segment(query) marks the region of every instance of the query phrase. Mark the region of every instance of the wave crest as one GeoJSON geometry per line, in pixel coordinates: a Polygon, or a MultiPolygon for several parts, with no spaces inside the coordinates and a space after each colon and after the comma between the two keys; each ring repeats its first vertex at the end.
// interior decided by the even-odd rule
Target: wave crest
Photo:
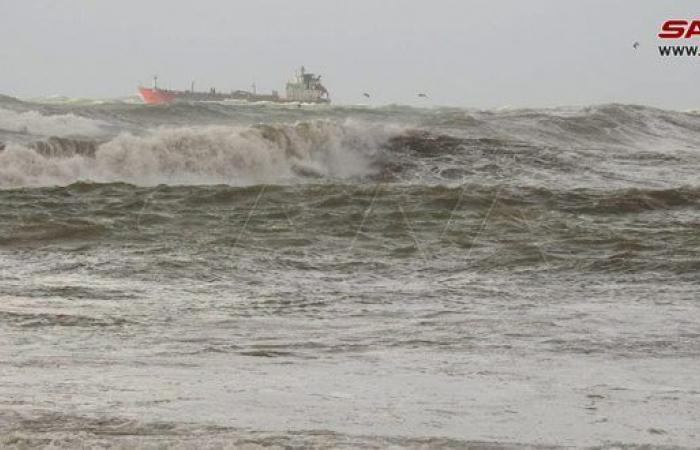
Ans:
{"type": "Polygon", "coordinates": [[[124,182],[140,185],[173,184],[227,184],[237,186],[265,183],[280,183],[313,176],[319,177],[348,178],[370,175],[373,171],[372,159],[394,132],[390,127],[370,125],[352,121],[342,123],[321,120],[290,125],[258,125],[250,127],[211,126],[153,130],[142,136],[123,134],[102,144],[62,139],[55,139],[30,146],[10,143],[0,154],[0,187],[65,185],[80,181],[107,182],[124,182]]]}
{"type": "Polygon", "coordinates": [[[62,137],[71,136],[97,136],[103,132],[103,128],[106,124],[98,120],[90,119],[71,114],[44,115],[39,112],[35,111],[18,112],[6,109],[0,108],[0,130],[18,133],[45,136],[58,136],[62,137]]]}

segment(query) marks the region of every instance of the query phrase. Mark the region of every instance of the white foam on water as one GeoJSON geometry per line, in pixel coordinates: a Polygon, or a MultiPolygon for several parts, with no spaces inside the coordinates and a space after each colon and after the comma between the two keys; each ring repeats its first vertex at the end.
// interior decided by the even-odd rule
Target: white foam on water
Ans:
{"type": "Polygon", "coordinates": [[[44,136],[96,136],[102,133],[102,127],[106,125],[103,122],[82,117],[73,114],[45,115],[36,111],[18,112],[0,108],[0,130],[44,136]]]}
{"type": "Polygon", "coordinates": [[[99,146],[93,156],[77,154],[60,157],[44,155],[25,145],[11,144],[0,154],[0,187],[64,185],[79,181],[100,182],[124,182],[141,185],[174,184],[225,184],[241,186],[265,183],[284,183],[313,176],[345,179],[369,174],[373,171],[371,158],[391,136],[398,131],[386,126],[377,126],[350,120],[340,123],[322,120],[291,125],[269,125],[249,127],[216,126],[156,129],[143,136],[123,134],[99,146]]]}

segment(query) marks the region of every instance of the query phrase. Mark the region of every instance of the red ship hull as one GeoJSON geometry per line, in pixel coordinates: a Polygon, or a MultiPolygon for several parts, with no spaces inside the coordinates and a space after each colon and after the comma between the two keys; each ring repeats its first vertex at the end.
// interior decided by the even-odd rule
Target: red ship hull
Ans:
{"type": "Polygon", "coordinates": [[[155,88],[151,88],[139,87],[139,92],[141,97],[145,103],[150,104],[159,104],[171,102],[173,100],[184,93],[180,91],[166,90],[155,88]]]}
{"type": "Polygon", "coordinates": [[[303,66],[297,74],[296,81],[287,83],[287,97],[280,97],[277,91],[273,91],[269,94],[258,94],[253,84],[253,91],[238,90],[227,92],[218,92],[213,87],[207,92],[198,92],[194,90],[194,82],[190,90],[179,90],[161,89],[157,87],[157,77],[154,77],[153,87],[147,87],[139,86],[138,90],[141,97],[146,104],[165,104],[176,100],[187,102],[217,102],[233,100],[251,102],[296,103],[330,103],[328,92],[320,83],[320,77],[305,72],[303,66]]]}

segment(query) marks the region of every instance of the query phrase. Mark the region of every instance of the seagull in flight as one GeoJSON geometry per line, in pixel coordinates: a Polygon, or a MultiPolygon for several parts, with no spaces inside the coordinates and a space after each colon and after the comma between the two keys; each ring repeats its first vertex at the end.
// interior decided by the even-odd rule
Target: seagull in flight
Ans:
{"type": "Polygon", "coordinates": [[[638,41],[635,41],[633,45],[633,47],[635,50],[638,49],[638,48],[640,45],[638,41]]]}
{"type": "Polygon", "coordinates": [[[421,98],[427,98],[425,99],[429,98],[427,94],[423,93],[418,93],[417,96],[421,98]]]}
{"type": "Polygon", "coordinates": [[[363,92],[363,96],[367,98],[370,98],[371,97],[369,93],[365,92],[364,94],[363,92]]]}

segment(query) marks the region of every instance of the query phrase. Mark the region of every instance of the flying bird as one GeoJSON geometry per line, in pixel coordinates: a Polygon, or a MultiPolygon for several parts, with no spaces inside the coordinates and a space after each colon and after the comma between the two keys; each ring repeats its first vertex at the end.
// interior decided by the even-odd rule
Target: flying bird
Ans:
{"type": "Polygon", "coordinates": [[[370,94],[365,92],[364,94],[363,92],[363,96],[367,98],[370,98],[370,94]]]}
{"type": "Polygon", "coordinates": [[[638,48],[640,45],[638,41],[635,41],[633,45],[633,47],[635,50],[638,49],[638,48]]]}
{"type": "Polygon", "coordinates": [[[418,93],[417,96],[421,98],[427,98],[425,99],[429,98],[427,94],[423,93],[418,93]]]}

